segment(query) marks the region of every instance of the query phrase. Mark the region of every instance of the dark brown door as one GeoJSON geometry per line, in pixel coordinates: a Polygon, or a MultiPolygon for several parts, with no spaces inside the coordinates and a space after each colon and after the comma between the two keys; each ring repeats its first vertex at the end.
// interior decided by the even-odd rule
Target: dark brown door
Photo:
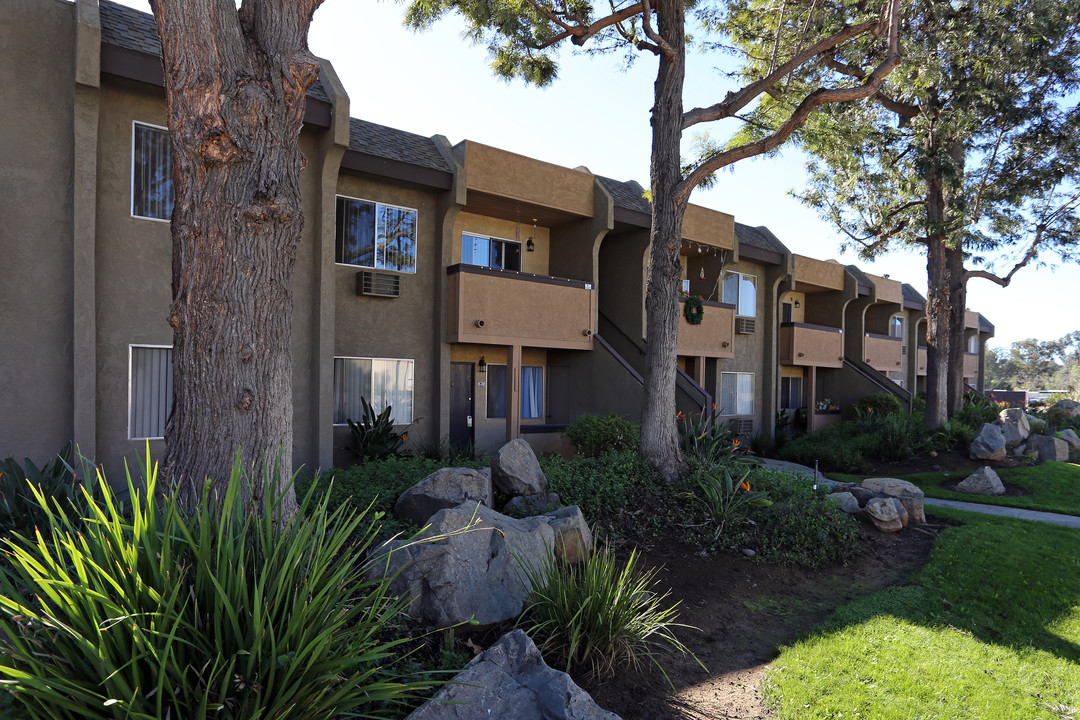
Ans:
{"type": "Polygon", "coordinates": [[[474,367],[472,363],[451,363],[451,372],[449,442],[453,446],[460,449],[468,448],[473,442],[474,406],[474,367]]]}
{"type": "Polygon", "coordinates": [[[570,368],[565,366],[549,366],[548,371],[549,384],[548,389],[548,411],[546,422],[550,424],[568,424],[570,416],[570,368]]]}

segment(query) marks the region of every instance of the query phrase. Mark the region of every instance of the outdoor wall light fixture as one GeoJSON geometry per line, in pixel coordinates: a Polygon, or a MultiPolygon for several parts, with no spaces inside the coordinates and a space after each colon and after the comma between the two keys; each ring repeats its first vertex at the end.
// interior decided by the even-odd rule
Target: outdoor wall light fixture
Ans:
{"type": "Polygon", "coordinates": [[[478,372],[485,373],[487,368],[487,364],[484,356],[481,356],[478,363],[478,372]]]}
{"type": "Polygon", "coordinates": [[[535,242],[534,237],[530,237],[527,239],[526,246],[527,252],[535,252],[535,242]]]}
{"type": "Polygon", "coordinates": [[[801,306],[801,304],[799,300],[795,300],[794,303],[794,307],[796,308],[800,308],[801,306]]]}

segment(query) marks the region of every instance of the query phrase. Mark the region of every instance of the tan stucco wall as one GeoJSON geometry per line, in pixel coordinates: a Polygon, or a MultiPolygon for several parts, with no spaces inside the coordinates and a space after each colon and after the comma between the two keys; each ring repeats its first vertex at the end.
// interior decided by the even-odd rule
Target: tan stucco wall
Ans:
{"type": "Polygon", "coordinates": [[[725,272],[738,272],[755,276],[756,294],[755,318],[757,322],[756,330],[753,335],[734,334],[734,358],[716,361],[716,373],[711,377],[707,377],[705,387],[715,398],[719,396],[720,382],[720,374],[724,372],[746,372],[754,374],[754,432],[761,432],[771,429],[771,419],[767,424],[763,416],[765,405],[765,392],[772,392],[772,378],[763,376],[762,368],[763,362],[765,333],[771,332],[766,323],[766,304],[768,300],[766,281],[766,268],[758,263],[741,261],[726,263],[725,272]]]}
{"type": "Polygon", "coordinates": [[[457,147],[463,147],[468,189],[560,210],[589,218],[593,213],[593,176],[586,172],[563,167],[470,141],[466,141],[457,147]]]}
{"type": "Polygon", "coordinates": [[[549,275],[550,230],[542,226],[535,226],[530,222],[519,223],[465,212],[461,212],[457,216],[454,226],[454,242],[452,263],[461,263],[462,233],[468,232],[521,243],[522,272],[543,275],[549,275]],[[535,249],[532,253],[527,250],[527,240],[534,237],[535,249]]]}
{"type": "Polygon", "coordinates": [[[734,242],[734,219],[732,215],[692,204],[687,206],[684,218],[682,233],[684,239],[718,248],[727,249],[733,248],[734,242]]]}
{"type": "Polygon", "coordinates": [[[0,12],[0,133],[0,258],[0,332],[5,348],[0,367],[0,456],[28,457],[43,463],[72,438],[73,363],[78,362],[78,348],[73,348],[72,196],[74,76],[74,6],[54,0],[4,0],[0,12]]]}
{"type": "Polygon", "coordinates": [[[845,273],[844,266],[837,263],[812,258],[800,255],[794,255],[794,277],[796,283],[803,283],[817,287],[841,291],[844,287],[844,277],[845,273]]]}

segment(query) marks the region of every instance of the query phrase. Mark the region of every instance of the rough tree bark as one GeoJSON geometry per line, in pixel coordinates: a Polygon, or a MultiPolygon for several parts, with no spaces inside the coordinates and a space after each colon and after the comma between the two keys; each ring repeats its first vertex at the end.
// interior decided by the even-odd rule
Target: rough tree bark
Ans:
{"type": "MultiPolygon", "coordinates": [[[[927,390],[925,424],[931,428],[941,428],[948,419],[948,361],[950,344],[949,311],[950,284],[947,275],[945,256],[946,248],[945,224],[946,220],[946,203],[940,156],[941,146],[937,133],[933,129],[927,134],[926,151],[928,162],[925,179],[926,191],[927,235],[927,276],[928,280],[926,309],[927,323],[927,390]]],[[[935,118],[928,108],[928,117],[935,118]]],[[[927,104],[932,107],[932,98],[927,104]]]]}
{"type": "MultiPolygon", "coordinates": [[[[150,0],[162,43],[168,118],[174,160],[173,297],[169,321],[174,330],[174,406],[166,428],[165,470],[185,502],[196,502],[206,481],[223,491],[238,448],[251,478],[246,498],[258,509],[267,479],[280,485],[292,470],[291,284],[303,218],[299,176],[306,162],[298,147],[307,91],[318,75],[317,59],[307,49],[307,35],[313,13],[323,0],[245,0],[239,11],[232,0],[150,0]]],[[[291,488],[282,499],[285,515],[296,511],[291,488]]]]}
{"type": "Polygon", "coordinates": [[[649,271],[645,304],[648,336],[644,377],[648,379],[652,391],[644,394],[642,412],[641,453],[666,479],[674,479],[686,471],[681,455],[675,411],[678,317],[678,294],[681,269],[679,257],[686,200],[678,196],[677,190],[681,181],[680,145],[683,122],[683,90],[685,70],[684,39],[684,4],[679,0],[659,0],[656,7],[659,37],[659,66],[655,84],[651,123],[653,128],[650,176],[653,210],[650,235],[649,271]]]}

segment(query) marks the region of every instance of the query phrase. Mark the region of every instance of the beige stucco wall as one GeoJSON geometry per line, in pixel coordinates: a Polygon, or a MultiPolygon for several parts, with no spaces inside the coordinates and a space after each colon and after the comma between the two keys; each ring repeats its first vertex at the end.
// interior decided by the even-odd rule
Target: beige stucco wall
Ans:
{"type": "Polygon", "coordinates": [[[794,278],[796,283],[835,290],[842,290],[844,286],[844,277],[845,273],[844,266],[837,263],[812,258],[800,255],[794,255],[794,278]]]}
{"type": "Polygon", "coordinates": [[[754,373],[754,432],[760,432],[771,428],[771,421],[766,425],[763,415],[766,387],[771,393],[772,377],[763,377],[762,371],[764,352],[764,333],[770,332],[766,325],[766,304],[768,296],[766,284],[766,269],[763,265],[746,261],[728,262],[724,272],[738,272],[755,276],[756,294],[755,318],[757,322],[756,332],[752,335],[735,334],[733,343],[734,349],[733,358],[719,360],[716,364],[716,373],[711,377],[707,377],[705,388],[716,398],[721,387],[720,374],[724,372],[754,373]]]}
{"type": "Polygon", "coordinates": [[[0,365],[0,456],[28,457],[43,463],[72,438],[73,363],[78,362],[78,348],[73,348],[72,196],[74,77],[74,6],[54,0],[4,0],[0,9],[0,183],[0,333],[5,346],[0,365]]]}
{"type": "Polygon", "coordinates": [[[466,141],[457,147],[463,147],[468,189],[560,210],[584,217],[591,217],[593,213],[593,176],[586,172],[563,167],[470,141],[466,141]]]}

